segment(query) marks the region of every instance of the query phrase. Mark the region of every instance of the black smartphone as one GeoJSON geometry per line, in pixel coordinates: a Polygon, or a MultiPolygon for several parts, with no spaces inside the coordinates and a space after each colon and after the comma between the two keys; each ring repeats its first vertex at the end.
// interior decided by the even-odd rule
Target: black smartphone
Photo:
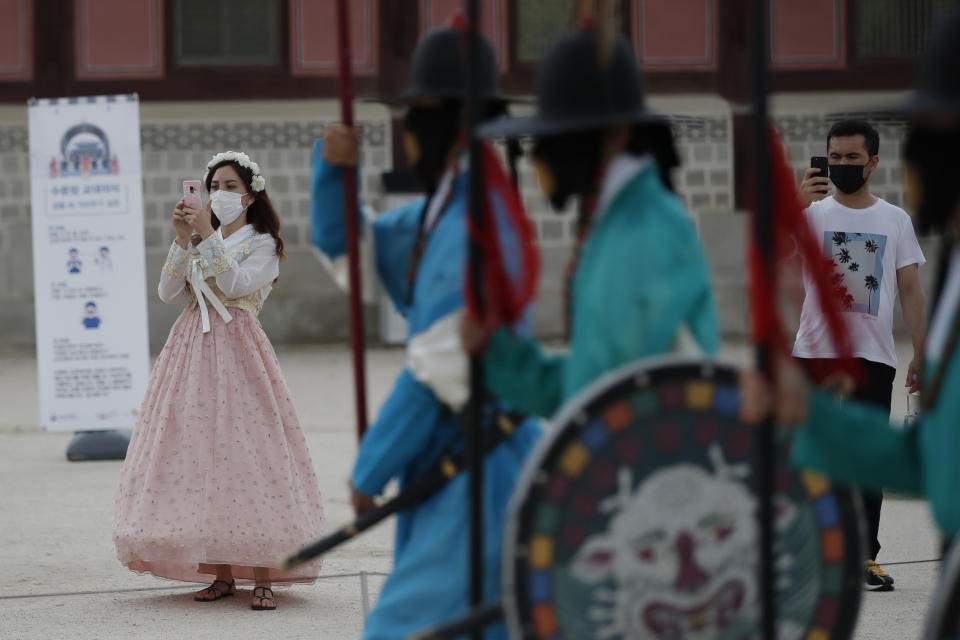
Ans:
{"type": "Polygon", "coordinates": [[[820,173],[815,175],[817,177],[829,177],[828,172],[828,158],[824,156],[813,156],[810,160],[810,167],[820,169],[820,173]]]}
{"type": "MultiPolygon", "coordinates": [[[[810,167],[820,169],[819,173],[814,175],[813,177],[818,177],[829,178],[829,167],[828,158],[824,156],[813,156],[810,160],[810,167]]],[[[817,191],[825,196],[828,192],[828,190],[817,191]]]]}

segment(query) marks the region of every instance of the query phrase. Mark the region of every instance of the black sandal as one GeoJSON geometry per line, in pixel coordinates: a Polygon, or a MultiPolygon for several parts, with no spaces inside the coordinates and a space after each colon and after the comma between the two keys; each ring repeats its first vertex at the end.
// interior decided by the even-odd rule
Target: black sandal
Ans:
{"type": "Polygon", "coordinates": [[[201,602],[213,602],[222,598],[235,595],[236,589],[235,584],[235,580],[232,580],[228,583],[222,580],[216,580],[209,586],[199,593],[211,593],[215,596],[212,598],[204,598],[197,594],[195,595],[194,600],[201,602]],[[221,591],[216,588],[217,583],[221,583],[227,586],[226,591],[221,591]]]}
{"type": "Polygon", "coordinates": [[[276,610],[277,607],[272,588],[259,586],[254,588],[253,595],[255,601],[258,597],[261,602],[266,601],[273,603],[273,606],[264,606],[261,604],[252,604],[251,607],[254,610],[276,610]],[[270,592],[270,596],[266,596],[266,592],[270,592]],[[260,595],[256,592],[260,589],[260,595]]]}

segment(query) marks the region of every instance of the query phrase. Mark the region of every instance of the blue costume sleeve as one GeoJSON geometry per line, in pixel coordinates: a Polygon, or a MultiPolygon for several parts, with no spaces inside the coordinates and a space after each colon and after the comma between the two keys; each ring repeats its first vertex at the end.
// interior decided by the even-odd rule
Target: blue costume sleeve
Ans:
{"type": "Polygon", "coordinates": [[[424,198],[419,198],[414,201],[383,214],[376,219],[372,225],[378,275],[398,312],[406,317],[408,311],[410,262],[416,237],[420,214],[424,204],[424,198]]]}
{"type": "Polygon", "coordinates": [[[442,408],[434,393],[414,378],[410,371],[405,368],[398,377],[393,389],[381,409],[376,420],[366,432],[362,441],[352,476],[353,486],[362,493],[376,496],[392,478],[400,476],[408,465],[428,448],[428,444],[439,420],[442,408]]]}
{"type": "Polygon", "coordinates": [[[323,140],[317,140],[314,144],[312,170],[310,217],[312,225],[311,241],[319,250],[332,259],[346,253],[345,207],[343,182],[344,168],[326,163],[323,158],[323,140]]]}
{"type": "MultiPolygon", "coordinates": [[[[409,263],[416,236],[420,213],[425,199],[419,198],[409,203],[378,216],[372,225],[378,275],[399,312],[405,316],[407,312],[409,263]]],[[[345,206],[343,184],[344,168],[326,163],[323,158],[323,140],[316,140],[313,153],[310,215],[312,227],[311,243],[329,258],[334,259],[347,253],[344,210],[345,206]]]]}

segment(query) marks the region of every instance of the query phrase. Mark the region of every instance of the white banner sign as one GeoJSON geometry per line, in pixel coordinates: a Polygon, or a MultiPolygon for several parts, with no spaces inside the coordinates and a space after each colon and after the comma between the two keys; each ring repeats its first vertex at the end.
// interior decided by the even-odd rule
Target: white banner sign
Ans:
{"type": "Polygon", "coordinates": [[[135,95],[36,100],[29,104],[31,199],[37,349],[41,424],[51,430],[97,430],[133,427],[145,391],[149,366],[139,114],[139,102],[135,95]]]}

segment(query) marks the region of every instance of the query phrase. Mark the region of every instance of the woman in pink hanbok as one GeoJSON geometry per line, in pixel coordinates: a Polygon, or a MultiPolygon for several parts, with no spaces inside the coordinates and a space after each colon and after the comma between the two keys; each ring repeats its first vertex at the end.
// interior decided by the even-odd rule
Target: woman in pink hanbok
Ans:
{"type": "Polygon", "coordinates": [[[188,303],[174,325],[153,370],[123,467],[116,504],[114,535],[119,560],[132,570],[181,581],[214,583],[194,595],[195,600],[208,602],[236,594],[236,581],[255,582],[252,609],[265,611],[277,608],[271,585],[314,581],[319,573],[319,561],[285,572],[278,568],[282,557],[323,533],[324,523],[319,486],[290,394],[273,349],[256,318],[278,276],[283,250],[279,219],[266,192],[259,166],[245,154],[230,151],[216,155],[208,164],[205,184],[211,199],[201,210],[180,201],[173,212],[172,223],[177,235],[162,271],[158,294],[165,303],[188,303]]]}

